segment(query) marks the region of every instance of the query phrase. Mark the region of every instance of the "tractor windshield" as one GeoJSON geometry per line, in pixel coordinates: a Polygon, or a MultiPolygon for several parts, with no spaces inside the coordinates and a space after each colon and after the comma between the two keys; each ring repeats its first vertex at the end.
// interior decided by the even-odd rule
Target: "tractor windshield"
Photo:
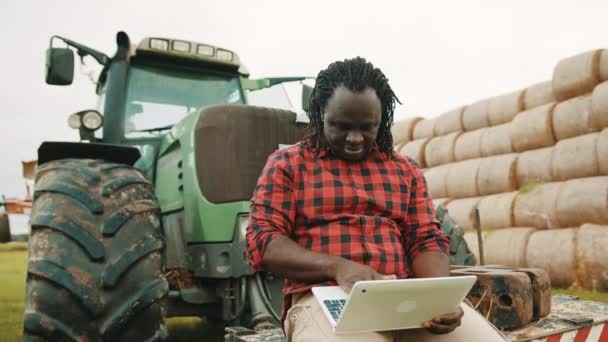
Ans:
{"type": "Polygon", "coordinates": [[[211,105],[220,104],[244,104],[238,77],[229,77],[195,73],[191,71],[184,71],[143,66],[132,66],[129,73],[129,80],[126,98],[125,119],[125,134],[127,138],[148,137],[152,134],[169,128],[194,110],[211,105]]]}

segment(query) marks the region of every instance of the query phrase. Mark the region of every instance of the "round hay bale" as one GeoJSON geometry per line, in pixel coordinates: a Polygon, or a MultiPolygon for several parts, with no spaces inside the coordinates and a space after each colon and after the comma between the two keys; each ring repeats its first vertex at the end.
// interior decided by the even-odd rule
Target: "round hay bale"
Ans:
{"type": "Polygon", "coordinates": [[[436,167],[424,169],[424,176],[427,181],[428,189],[432,197],[445,197],[448,195],[447,190],[447,178],[450,165],[442,165],[436,167]]]}
{"type": "Polygon", "coordinates": [[[487,127],[491,124],[489,124],[488,114],[489,100],[486,99],[475,102],[464,109],[462,119],[464,131],[472,131],[481,128],[487,127]]]}
{"type": "Polygon", "coordinates": [[[608,176],[595,177],[575,179],[564,182],[558,193],[556,204],[556,210],[557,220],[561,227],[566,227],[577,226],[586,223],[595,223],[600,224],[608,222],[608,176]]]}
{"type": "Polygon", "coordinates": [[[478,180],[478,173],[481,160],[479,158],[470,160],[449,164],[447,179],[447,190],[448,196],[456,198],[477,196],[479,195],[478,180]]]}
{"type": "Polygon", "coordinates": [[[555,102],[545,105],[521,112],[514,118],[509,128],[509,132],[513,146],[514,151],[520,152],[544,147],[551,146],[555,143],[555,139],[553,131],[552,119],[555,102]]]}
{"type": "Polygon", "coordinates": [[[601,53],[600,60],[600,80],[603,81],[607,81],[608,79],[608,50],[604,49],[601,53]]]}
{"type": "Polygon", "coordinates": [[[483,130],[478,130],[461,133],[456,140],[454,147],[454,156],[456,161],[460,161],[469,159],[480,158],[481,156],[481,138],[483,134],[483,130]]]}
{"type": "Polygon", "coordinates": [[[515,221],[515,226],[526,226],[539,228],[539,229],[560,227],[557,219],[556,208],[556,202],[559,191],[563,183],[559,182],[554,183],[538,184],[531,184],[521,189],[517,195],[514,202],[513,213],[515,221]]]}
{"type": "Polygon", "coordinates": [[[602,50],[599,49],[579,54],[559,61],[554,69],[553,78],[553,91],[557,100],[561,101],[590,92],[600,82],[600,59],[602,50]]]}
{"type": "Polygon", "coordinates": [[[490,100],[488,106],[488,120],[490,125],[494,126],[510,122],[518,112],[524,110],[524,90],[519,90],[517,91],[495,97],[490,100]]]}
{"type": "Polygon", "coordinates": [[[524,106],[526,110],[547,104],[551,103],[556,101],[555,97],[553,93],[552,81],[547,81],[530,85],[524,92],[524,106]]]}
{"type": "Polygon", "coordinates": [[[577,272],[579,283],[583,288],[595,291],[608,291],[608,253],[606,253],[606,246],[608,246],[608,225],[604,225],[584,224],[579,228],[576,248],[577,262],[577,272]]]}
{"type": "Polygon", "coordinates": [[[450,198],[433,198],[433,204],[435,207],[440,206],[440,205],[445,207],[452,199],[450,198]]]}
{"type": "Polygon", "coordinates": [[[599,175],[599,170],[598,155],[596,152],[596,147],[599,133],[593,133],[559,141],[555,146],[552,156],[552,172],[554,179],[558,181],[571,179],[575,178],[590,177],[599,175]]]}
{"type": "Polygon", "coordinates": [[[439,136],[430,139],[425,148],[425,161],[427,166],[430,167],[451,163],[451,162],[455,161],[454,149],[455,143],[458,137],[462,133],[458,132],[454,132],[447,135],[439,136]]]}
{"type": "Polygon", "coordinates": [[[424,120],[420,117],[415,117],[405,120],[395,121],[391,129],[392,134],[393,138],[393,143],[396,145],[413,140],[413,133],[415,125],[421,120],[424,120]]]}
{"type": "Polygon", "coordinates": [[[419,165],[422,169],[426,166],[424,153],[426,145],[430,139],[425,137],[424,139],[420,139],[409,142],[404,144],[399,151],[400,154],[407,156],[415,160],[419,165]]]}
{"type": "Polygon", "coordinates": [[[560,140],[590,133],[596,130],[591,125],[591,95],[583,95],[557,104],[553,113],[553,128],[556,139],[560,140]]]}
{"type": "Polygon", "coordinates": [[[418,121],[414,127],[413,135],[412,136],[414,140],[433,137],[434,135],[434,127],[437,121],[437,117],[432,119],[425,119],[418,121]]]}
{"type": "Polygon", "coordinates": [[[552,287],[568,287],[573,284],[576,279],[576,229],[569,229],[547,230],[535,231],[529,237],[526,252],[526,263],[527,267],[544,269],[549,274],[552,287]]]}
{"type": "Polygon", "coordinates": [[[596,130],[600,130],[608,126],[608,82],[604,82],[595,87],[592,94],[591,99],[591,106],[590,125],[592,129],[596,130]]]}
{"type": "MultiPolygon", "coordinates": [[[[475,264],[479,265],[480,260],[479,251],[478,239],[477,232],[475,231],[468,231],[464,233],[463,237],[470,251],[475,255],[477,263],[475,264]]],[[[485,242],[488,232],[486,231],[482,231],[482,242],[485,242]]],[[[487,252],[485,252],[486,250],[485,245],[484,247],[484,259],[487,252]]]]}
{"type": "Polygon", "coordinates": [[[524,152],[520,154],[519,153],[516,171],[517,182],[519,188],[523,187],[527,184],[532,183],[536,183],[549,182],[553,180],[552,167],[552,154],[555,147],[547,147],[545,148],[537,149],[524,152]]]}
{"type": "Polygon", "coordinates": [[[517,182],[516,171],[518,154],[512,154],[500,155],[481,159],[477,178],[479,193],[479,195],[488,195],[517,190],[517,182]]]}
{"type": "Polygon", "coordinates": [[[464,106],[457,109],[447,112],[441,114],[435,125],[434,130],[435,136],[447,135],[447,134],[455,132],[460,132],[464,131],[462,117],[465,106],[464,106]]]}
{"type": "Polygon", "coordinates": [[[480,220],[481,226],[485,229],[491,229],[513,227],[515,223],[513,212],[515,199],[518,193],[517,191],[512,191],[514,192],[503,193],[495,195],[481,197],[481,198],[477,205],[480,215],[480,220]]]}
{"type": "Polygon", "coordinates": [[[601,175],[608,175],[608,128],[602,131],[599,136],[597,143],[597,147],[596,147],[599,165],[599,171],[601,175]]]}
{"type": "Polygon", "coordinates": [[[454,199],[450,201],[446,204],[446,208],[451,217],[461,228],[466,229],[473,229],[475,225],[474,224],[474,211],[480,199],[479,197],[472,197],[470,198],[466,198],[454,199]]]}
{"type": "Polygon", "coordinates": [[[535,229],[530,227],[518,227],[516,228],[509,228],[496,230],[489,232],[484,238],[484,249],[485,263],[503,265],[513,267],[526,267],[526,255],[529,237],[535,232],[535,229]]]}
{"type": "Polygon", "coordinates": [[[513,152],[512,142],[509,133],[509,123],[491,127],[482,130],[481,140],[480,144],[481,150],[481,155],[485,157],[509,153],[513,152]]]}

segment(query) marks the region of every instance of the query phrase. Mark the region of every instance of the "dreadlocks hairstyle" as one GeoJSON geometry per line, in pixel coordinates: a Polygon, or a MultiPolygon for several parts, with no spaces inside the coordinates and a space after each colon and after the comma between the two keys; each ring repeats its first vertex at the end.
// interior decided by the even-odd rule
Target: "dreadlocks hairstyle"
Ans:
{"type": "Polygon", "coordinates": [[[329,99],[333,94],[335,89],[341,86],[358,93],[369,87],[374,89],[381,103],[382,108],[381,121],[376,140],[379,150],[392,157],[393,149],[392,135],[390,130],[393,123],[393,116],[396,102],[400,103],[390,86],[387,79],[380,69],[374,67],[371,63],[360,57],[331,63],[325,70],[320,71],[316,79],[316,83],[311,95],[310,102],[308,134],[304,140],[316,151],[324,147],[325,143],[323,137],[323,125],[324,109],[329,99]]]}

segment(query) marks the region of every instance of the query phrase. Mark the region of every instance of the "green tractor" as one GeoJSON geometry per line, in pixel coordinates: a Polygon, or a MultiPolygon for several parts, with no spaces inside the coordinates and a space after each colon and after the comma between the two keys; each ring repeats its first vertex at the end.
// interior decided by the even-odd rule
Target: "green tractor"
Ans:
{"type": "MultiPolygon", "coordinates": [[[[32,212],[24,330],[24,341],[157,341],[166,338],[165,316],[205,316],[210,324],[242,326],[256,330],[279,326],[282,279],[267,273],[253,273],[244,256],[244,244],[250,200],[258,177],[269,154],[284,145],[293,144],[303,137],[307,123],[300,123],[293,111],[252,106],[252,98],[258,93],[286,82],[300,82],[308,77],[251,79],[235,52],[206,44],[163,38],[147,38],[133,45],[126,33],[117,33],[117,51],[112,57],[66,38],[53,36],[46,58],[46,83],[54,85],[72,84],[74,69],[74,50],[81,59],[89,55],[103,67],[97,82],[99,110],[85,110],[69,116],[68,124],[79,131],[81,142],[43,142],[38,151],[38,163],[32,212]],[[68,47],[52,47],[55,41],[62,41],[68,47]]],[[[302,83],[302,108],[306,110],[311,88],[302,83]]]]}

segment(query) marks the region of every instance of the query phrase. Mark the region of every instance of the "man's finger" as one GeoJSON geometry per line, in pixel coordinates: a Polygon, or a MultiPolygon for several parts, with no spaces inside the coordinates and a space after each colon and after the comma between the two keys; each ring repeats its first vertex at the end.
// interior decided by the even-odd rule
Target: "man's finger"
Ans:
{"type": "Polygon", "coordinates": [[[434,334],[446,334],[451,332],[455,330],[460,324],[459,322],[454,324],[448,325],[447,325],[436,323],[432,321],[428,321],[424,323],[423,322],[423,327],[427,329],[430,332],[434,334]]]}
{"type": "Polygon", "coordinates": [[[433,316],[432,322],[447,325],[455,323],[455,322],[459,322],[463,314],[459,311],[454,311],[456,312],[451,312],[446,314],[434,317],[433,316]]]}

